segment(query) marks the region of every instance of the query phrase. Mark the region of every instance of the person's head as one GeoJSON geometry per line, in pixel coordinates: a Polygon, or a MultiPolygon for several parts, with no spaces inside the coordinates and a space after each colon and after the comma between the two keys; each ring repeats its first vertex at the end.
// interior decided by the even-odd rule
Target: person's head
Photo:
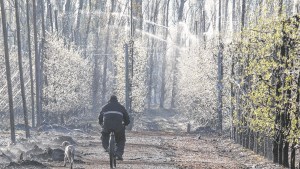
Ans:
{"type": "Polygon", "coordinates": [[[110,98],[109,102],[118,102],[118,100],[116,96],[114,95],[113,94],[110,98]]]}

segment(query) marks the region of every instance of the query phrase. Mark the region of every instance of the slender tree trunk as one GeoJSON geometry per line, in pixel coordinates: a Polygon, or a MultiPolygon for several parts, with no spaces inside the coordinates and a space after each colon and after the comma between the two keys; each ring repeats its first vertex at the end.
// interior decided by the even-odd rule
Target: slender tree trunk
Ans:
{"type": "Polygon", "coordinates": [[[274,163],[278,163],[279,161],[279,147],[278,149],[279,145],[278,144],[279,140],[279,136],[275,136],[275,138],[273,142],[273,161],[274,163]]]}
{"type": "Polygon", "coordinates": [[[31,50],[31,44],[30,31],[31,33],[30,24],[30,7],[29,0],[26,0],[26,4],[27,22],[27,27],[28,31],[27,36],[28,52],[30,68],[30,76],[31,92],[31,105],[32,121],[32,127],[35,127],[35,115],[34,110],[35,106],[34,101],[34,88],[33,71],[32,57],[31,50]]]}
{"type": "Polygon", "coordinates": [[[42,34],[39,52],[39,63],[40,67],[39,80],[40,85],[39,89],[40,97],[40,104],[39,108],[40,116],[40,122],[44,121],[45,119],[43,111],[43,103],[47,103],[47,97],[45,92],[44,94],[44,90],[43,88],[45,80],[43,80],[47,78],[48,77],[44,76],[44,73],[47,74],[47,72],[44,72],[44,60],[47,59],[44,47],[45,45],[46,39],[45,41],[46,35],[45,25],[44,8],[44,0],[39,0],[39,9],[41,16],[41,24],[42,30],[41,28],[42,34]]]}
{"type": "MultiPolygon", "coordinates": [[[[180,39],[181,35],[182,28],[179,24],[177,27],[176,44],[175,54],[174,55],[172,67],[173,73],[172,93],[171,98],[171,108],[175,108],[175,103],[177,95],[178,85],[178,74],[179,70],[178,65],[178,58],[180,57],[180,53],[178,49],[181,45],[180,39]]],[[[181,22],[183,19],[183,13],[184,5],[186,1],[187,0],[180,0],[180,2],[178,10],[178,22],[181,22]]]]}
{"type": "MultiPolygon", "coordinates": [[[[166,83],[165,79],[166,73],[166,61],[167,51],[166,53],[167,48],[167,43],[164,43],[163,48],[163,50],[165,53],[163,56],[162,61],[162,66],[161,79],[162,85],[161,83],[160,96],[160,108],[164,108],[165,99],[166,87],[166,83]]],[[[164,23],[163,25],[168,28],[168,22],[169,8],[169,4],[170,0],[167,0],[166,5],[165,3],[164,13],[163,18],[164,16],[163,23],[164,23]]],[[[168,29],[165,29],[164,34],[164,38],[167,42],[168,34],[168,29]]]]}
{"type": "MultiPolygon", "coordinates": [[[[155,64],[155,49],[157,48],[156,46],[157,44],[155,40],[153,39],[148,38],[148,46],[150,46],[150,50],[147,50],[148,52],[147,56],[149,56],[149,62],[148,60],[149,65],[148,82],[148,90],[147,95],[148,105],[148,109],[150,109],[152,101],[152,97],[153,98],[155,98],[155,83],[154,85],[155,80],[153,79],[157,76],[154,75],[155,69],[159,69],[158,68],[154,68],[155,64]],[[153,96],[152,94],[153,92],[153,96]]],[[[157,18],[159,10],[159,5],[160,1],[153,3],[151,9],[148,9],[149,13],[151,10],[152,12],[148,15],[151,16],[150,21],[154,23],[157,23],[157,18]],[[153,14],[153,16],[150,15],[153,14]]],[[[151,34],[156,35],[156,25],[150,25],[152,26],[148,26],[147,31],[148,32],[151,34]]],[[[153,100],[154,104],[155,102],[155,100],[153,100]]]]}
{"type": "Polygon", "coordinates": [[[296,167],[295,168],[296,164],[295,166],[296,162],[295,164],[296,160],[296,157],[295,159],[296,155],[296,151],[295,147],[296,143],[294,142],[291,147],[291,162],[290,160],[291,164],[291,169],[295,169],[296,167]]]}
{"type": "Polygon", "coordinates": [[[99,87],[100,83],[99,85],[100,77],[99,68],[99,64],[98,57],[100,56],[95,55],[94,58],[94,66],[93,75],[93,79],[92,83],[93,81],[92,90],[93,90],[92,95],[92,107],[93,107],[92,109],[94,113],[98,112],[99,108],[100,108],[99,105],[99,100],[98,102],[99,98],[98,95],[99,91],[99,87]]]}
{"type": "Polygon", "coordinates": [[[55,26],[56,32],[58,35],[58,10],[56,10],[54,11],[55,15],[55,26]]]}
{"type": "MultiPolygon", "coordinates": [[[[69,19],[70,21],[69,17],[70,19],[69,15],[71,14],[70,9],[71,11],[70,7],[71,9],[70,5],[71,7],[71,2],[70,0],[66,0],[64,4],[64,10],[63,19],[63,23],[62,21],[63,26],[62,29],[63,27],[62,33],[63,31],[63,36],[68,39],[70,38],[70,28],[69,19]]],[[[65,45],[66,43],[66,38],[65,40],[65,45]]]]}
{"type": "Polygon", "coordinates": [[[221,19],[221,0],[219,0],[219,18],[218,25],[219,39],[219,43],[218,60],[218,84],[217,82],[218,100],[217,107],[218,121],[217,130],[222,131],[222,122],[223,116],[222,112],[223,104],[222,98],[223,92],[223,81],[222,83],[223,77],[223,46],[221,38],[221,26],[222,28],[221,22],[222,24],[221,19]]]}
{"type": "MultiPolygon", "coordinates": [[[[52,19],[53,21],[52,16],[52,6],[50,2],[50,0],[47,0],[47,17],[49,14],[49,22],[51,30],[51,32],[55,31],[53,29],[53,23],[52,19]]],[[[49,27],[48,25],[47,27],[49,27]]]]}
{"type": "MultiPolygon", "coordinates": [[[[176,40],[177,42],[177,46],[175,50],[173,61],[172,67],[173,73],[172,91],[171,100],[171,108],[176,108],[175,106],[176,96],[177,98],[177,93],[178,87],[177,89],[178,77],[178,59],[176,58],[179,58],[180,53],[178,49],[180,42],[180,38],[181,28],[179,28],[177,29],[178,33],[177,31],[177,36],[176,40]]],[[[179,25],[178,27],[180,27],[179,25]]]]}
{"type": "Polygon", "coordinates": [[[107,55],[108,51],[109,41],[110,37],[109,28],[108,28],[106,40],[105,45],[105,52],[103,64],[104,64],[103,66],[102,87],[102,96],[101,94],[102,98],[102,105],[104,105],[106,97],[107,89],[107,68],[108,62],[107,64],[108,60],[107,55]]]}
{"type": "Polygon", "coordinates": [[[106,95],[107,91],[107,79],[108,59],[108,55],[110,39],[110,31],[111,33],[110,27],[111,29],[110,25],[114,24],[113,23],[112,13],[114,12],[114,4],[112,4],[110,12],[108,21],[106,34],[105,47],[103,66],[102,87],[102,105],[105,103],[106,95]]]}
{"type": "Polygon", "coordinates": [[[36,5],[36,1],[34,0],[32,1],[33,5],[33,28],[34,34],[35,52],[35,65],[36,83],[36,110],[37,126],[38,128],[41,124],[41,115],[40,108],[41,104],[40,95],[41,95],[40,90],[40,59],[38,47],[37,32],[37,20],[36,16],[37,14],[36,5]]]}
{"type": "Polygon", "coordinates": [[[28,122],[27,104],[26,103],[25,88],[24,81],[23,70],[22,59],[21,42],[20,26],[19,15],[19,7],[18,0],[15,0],[15,9],[16,25],[18,49],[18,61],[19,65],[20,79],[21,89],[22,101],[23,105],[24,119],[26,134],[26,138],[29,138],[30,136],[28,122]]]}
{"type": "Polygon", "coordinates": [[[83,39],[83,45],[84,47],[83,51],[83,55],[86,59],[87,55],[86,57],[87,53],[86,55],[87,51],[87,45],[88,47],[87,41],[89,36],[90,30],[90,26],[92,15],[92,11],[91,6],[92,8],[91,0],[88,0],[88,5],[89,3],[88,7],[89,5],[88,16],[87,27],[85,33],[85,35],[83,39]]]}
{"type": "Polygon", "coordinates": [[[0,1],[1,5],[1,13],[3,33],[4,49],[5,55],[6,73],[7,82],[8,92],[9,103],[10,119],[11,138],[11,142],[14,143],[16,142],[15,130],[14,121],[13,101],[12,89],[11,76],[10,69],[8,45],[8,35],[6,25],[6,16],[5,11],[4,0],[2,0],[0,1]]]}
{"type": "Polygon", "coordinates": [[[203,31],[203,37],[204,49],[206,49],[206,35],[204,34],[206,31],[206,12],[204,8],[203,10],[203,20],[202,18],[203,25],[202,30],[203,28],[202,33],[203,31]]]}
{"type": "Polygon", "coordinates": [[[82,45],[78,43],[81,41],[80,23],[81,19],[81,15],[82,11],[81,13],[83,6],[83,0],[77,0],[76,7],[76,14],[75,27],[74,25],[75,29],[74,31],[75,33],[75,43],[76,45],[80,45],[80,46],[82,45]]]}
{"type": "MultiPolygon", "coordinates": [[[[279,148],[278,152],[279,150],[278,156],[279,154],[278,159],[278,163],[282,165],[283,163],[283,151],[284,139],[283,141],[284,137],[284,134],[282,132],[284,131],[280,131],[279,143],[278,146],[279,147],[278,150],[279,148]]],[[[282,120],[282,117],[281,118],[282,120]]]]}
{"type": "MultiPolygon", "coordinates": [[[[279,163],[279,156],[281,152],[279,150],[280,135],[281,133],[280,129],[277,129],[277,132],[274,137],[275,137],[273,143],[273,162],[275,163],[279,163]]],[[[281,87],[281,83],[279,75],[279,71],[276,71],[278,81],[276,87],[276,96],[278,97],[280,96],[280,92],[279,91],[281,87]]],[[[280,112],[279,108],[277,108],[276,112],[275,127],[276,125],[276,124],[280,123],[280,112]]],[[[278,101],[276,101],[277,103],[275,104],[279,104],[278,101]]]]}
{"type": "Polygon", "coordinates": [[[92,97],[92,103],[93,111],[96,112],[97,112],[100,107],[100,105],[102,101],[100,97],[100,85],[101,87],[100,81],[101,77],[100,76],[101,72],[99,64],[99,56],[100,58],[99,52],[102,46],[101,47],[100,38],[101,29],[100,22],[100,16],[101,10],[100,1],[97,1],[95,6],[94,10],[99,13],[99,17],[97,17],[96,28],[97,29],[94,29],[95,38],[94,39],[94,45],[92,46],[96,46],[94,52],[93,51],[94,61],[94,65],[93,80],[93,84],[92,88],[93,92],[92,97]]]}
{"type": "Polygon", "coordinates": [[[223,30],[226,30],[227,28],[227,24],[228,12],[229,0],[226,0],[225,3],[225,10],[224,14],[225,13],[224,21],[224,25],[223,28],[224,26],[223,30]]]}
{"type": "MultiPolygon", "coordinates": [[[[152,39],[151,46],[150,50],[147,51],[149,51],[148,56],[150,57],[149,60],[149,74],[148,72],[149,77],[147,78],[149,78],[148,83],[148,91],[147,93],[148,97],[147,101],[148,99],[148,109],[150,109],[151,105],[152,98],[151,100],[153,85],[153,65],[154,67],[153,61],[154,63],[153,59],[154,55],[153,57],[154,53],[153,55],[154,43],[154,42],[152,39]]],[[[148,44],[150,43],[149,41],[148,44]]]]}
{"type": "Polygon", "coordinates": [[[232,0],[232,29],[234,33],[236,30],[236,9],[235,0],[232,0]]]}
{"type": "Polygon", "coordinates": [[[136,21],[139,23],[136,23],[138,29],[141,30],[143,29],[143,13],[142,9],[143,3],[142,5],[143,1],[144,0],[135,0],[135,3],[134,16],[137,17],[138,20],[136,21]]]}
{"type": "MultiPolygon", "coordinates": [[[[234,82],[232,82],[231,81],[230,88],[230,92],[231,96],[230,99],[230,107],[231,107],[230,111],[231,121],[231,139],[235,140],[236,142],[235,131],[236,133],[235,128],[233,121],[234,119],[234,112],[235,108],[234,103],[234,99],[235,95],[234,90],[234,82]]],[[[235,74],[234,70],[235,64],[234,56],[232,56],[231,71],[231,79],[234,81],[235,81],[235,74]]]]}

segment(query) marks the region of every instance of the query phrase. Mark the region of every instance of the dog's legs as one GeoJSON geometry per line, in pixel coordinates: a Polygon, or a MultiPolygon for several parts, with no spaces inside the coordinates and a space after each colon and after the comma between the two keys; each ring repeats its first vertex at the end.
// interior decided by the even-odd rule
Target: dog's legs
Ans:
{"type": "Polygon", "coordinates": [[[73,168],[74,157],[74,153],[73,152],[70,158],[71,169],[73,168]]]}
{"type": "Polygon", "coordinates": [[[68,160],[70,164],[70,168],[72,169],[72,160],[71,153],[70,155],[69,153],[68,160]]]}
{"type": "Polygon", "coordinates": [[[65,154],[64,159],[64,168],[66,166],[67,156],[65,154]]]}

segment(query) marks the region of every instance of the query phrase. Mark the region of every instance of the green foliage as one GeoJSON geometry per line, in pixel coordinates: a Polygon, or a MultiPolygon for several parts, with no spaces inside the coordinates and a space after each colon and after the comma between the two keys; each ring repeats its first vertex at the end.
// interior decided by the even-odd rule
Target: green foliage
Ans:
{"type": "MultiPolygon", "coordinates": [[[[299,53],[300,48],[299,43],[299,16],[294,16],[285,20],[285,16],[280,17],[276,16],[270,16],[267,18],[261,17],[257,22],[252,24],[242,32],[242,39],[239,43],[235,45],[237,57],[237,65],[238,76],[235,78],[241,80],[241,88],[240,90],[242,94],[240,98],[243,104],[241,104],[242,115],[245,120],[243,123],[247,123],[254,132],[263,132],[272,136],[279,128],[284,132],[288,139],[297,139],[300,135],[298,130],[299,122],[298,118],[299,110],[299,100],[297,100],[299,93],[299,86],[298,82],[300,62],[299,53]]],[[[235,125],[238,116],[238,114],[234,116],[235,125]]]]}

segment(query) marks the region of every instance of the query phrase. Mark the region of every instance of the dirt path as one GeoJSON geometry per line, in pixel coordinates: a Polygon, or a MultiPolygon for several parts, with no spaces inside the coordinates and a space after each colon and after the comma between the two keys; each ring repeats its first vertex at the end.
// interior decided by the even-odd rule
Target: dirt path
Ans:
{"type": "MultiPolygon", "coordinates": [[[[172,133],[170,132],[155,132],[145,131],[143,132],[127,132],[127,140],[124,157],[124,161],[118,161],[117,168],[124,169],[160,169],[175,169],[179,168],[210,169],[218,169],[223,168],[230,169],[253,168],[264,168],[281,169],[281,167],[275,165],[271,162],[258,155],[255,155],[252,151],[246,150],[235,144],[227,138],[223,138],[214,134],[204,135],[199,139],[197,134],[172,133]]],[[[102,169],[109,168],[108,154],[103,151],[99,137],[94,132],[94,135],[73,135],[74,140],[77,142],[77,147],[76,159],[74,169],[102,169]]],[[[62,162],[43,162],[50,168],[62,168],[62,162]]]]}
{"type": "MultiPolygon", "coordinates": [[[[127,140],[125,148],[124,161],[117,161],[117,168],[122,169],[192,169],[241,169],[245,168],[276,169],[282,169],[282,167],[275,165],[271,162],[249,150],[244,149],[239,145],[235,144],[227,137],[219,135],[213,132],[204,132],[196,134],[188,134],[184,132],[187,122],[182,118],[180,119],[176,113],[168,112],[150,112],[149,114],[145,114],[135,121],[135,126],[133,131],[127,131],[127,140]]],[[[65,128],[46,130],[41,132],[35,131],[31,132],[32,138],[28,140],[24,139],[24,131],[17,130],[17,144],[7,146],[10,136],[8,132],[0,132],[0,169],[7,165],[12,161],[21,164],[18,158],[21,152],[31,152],[26,154],[24,160],[34,160],[31,164],[11,165],[6,169],[16,168],[21,169],[31,169],[46,168],[61,169],[65,168],[62,161],[55,161],[44,152],[47,148],[56,149],[60,149],[61,140],[57,139],[63,136],[70,136],[76,143],[76,152],[74,169],[104,169],[109,168],[108,154],[101,148],[100,133],[100,129],[98,125],[93,125],[94,127],[88,132],[80,130],[63,129],[65,128]],[[32,149],[38,150],[40,154],[36,156],[32,156],[32,149]]]]}

